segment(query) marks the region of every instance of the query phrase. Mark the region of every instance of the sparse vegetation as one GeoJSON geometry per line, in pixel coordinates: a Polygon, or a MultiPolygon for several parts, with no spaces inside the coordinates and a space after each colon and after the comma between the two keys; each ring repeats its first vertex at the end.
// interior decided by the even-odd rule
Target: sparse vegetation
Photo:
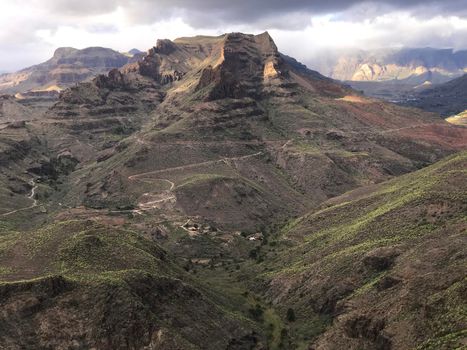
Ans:
{"type": "MultiPolygon", "coordinates": [[[[63,91],[60,100],[41,117],[0,130],[0,291],[2,298],[0,344],[7,348],[64,348],[251,349],[366,348],[388,347],[392,341],[404,348],[452,348],[460,344],[465,326],[463,310],[466,210],[465,172],[467,153],[459,153],[418,171],[465,146],[465,129],[455,128],[427,114],[368,99],[282,55],[267,33],[255,36],[236,33],[217,37],[182,38],[175,42],[161,41],[138,63],[63,91]]],[[[10,110],[31,113],[11,101],[10,110]]]]}

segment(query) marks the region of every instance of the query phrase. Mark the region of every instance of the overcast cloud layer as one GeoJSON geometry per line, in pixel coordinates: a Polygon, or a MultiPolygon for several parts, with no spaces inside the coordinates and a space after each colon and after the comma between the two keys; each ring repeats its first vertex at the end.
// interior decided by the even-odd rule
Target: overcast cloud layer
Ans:
{"type": "Polygon", "coordinates": [[[425,46],[460,49],[467,49],[467,0],[448,0],[444,1],[418,0],[368,1],[350,0],[328,0],[324,1],[304,0],[228,0],[37,0],[0,0],[0,71],[12,71],[43,61],[51,56],[55,48],[61,46],[72,46],[78,48],[93,46],[110,47],[124,52],[134,47],[144,50],[154,45],[157,38],[171,38],[201,34],[216,35],[232,31],[239,31],[256,33],[268,30],[273,36],[280,50],[305,62],[325,49],[346,48],[369,48],[410,46],[421,47],[425,46]]]}

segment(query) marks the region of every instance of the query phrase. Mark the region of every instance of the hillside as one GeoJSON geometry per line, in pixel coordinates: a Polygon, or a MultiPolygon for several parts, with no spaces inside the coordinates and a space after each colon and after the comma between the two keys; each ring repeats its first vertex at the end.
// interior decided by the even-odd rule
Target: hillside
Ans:
{"type": "Polygon", "coordinates": [[[230,33],[220,37],[200,37],[159,42],[143,60],[64,92],[60,102],[48,113],[50,118],[67,132],[78,133],[81,140],[92,137],[94,147],[101,150],[103,141],[100,135],[132,136],[101,151],[105,159],[95,164],[88,164],[76,181],[73,191],[63,197],[73,205],[78,205],[80,200],[94,208],[142,207],[151,202],[191,216],[201,216],[232,229],[252,229],[268,222],[272,214],[287,217],[360,185],[376,182],[416,169],[465,146],[464,129],[454,128],[432,116],[359,96],[348,88],[307,69],[279,53],[269,35],[250,36],[230,33]],[[161,188],[161,192],[148,193],[141,184],[151,180],[161,188]],[[215,186],[220,197],[204,197],[207,189],[215,186]],[[177,197],[176,204],[162,198],[177,197]],[[142,131],[133,133],[144,125],[142,131]]]}
{"type": "Polygon", "coordinates": [[[111,68],[118,68],[128,63],[131,57],[122,54],[110,49],[98,47],[92,47],[80,50],[66,47],[57,49],[52,58],[45,62],[22,70],[15,73],[8,73],[0,75],[0,93],[14,94],[19,93],[27,97],[46,96],[57,92],[65,88],[94,77],[95,75],[108,72],[111,68]]]}
{"type": "MultiPolygon", "coordinates": [[[[401,341],[396,332],[382,334],[381,318],[390,325],[399,323],[370,309],[373,289],[364,287],[383,272],[355,269],[349,272],[349,287],[340,270],[359,265],[361,256],[399,238],[401,254],[419,246],[411,231],[421,217],[417,202],[447,199],[446,213],[452,239],[463,226],[464,196],[461,186],[446,186],[451,180],[459,184],[464,155],[455,155],[467,148],[467,129],[447,123],[434,114],[366,97],[347,86],[310,70],[292,58],[281,54],[268,32],[258,35],[231,33],[215,37],[201,36],[158,41],[147,53],[120,68],[65,89],[50,109],[6,99],[0,131],[0,197],[0,288],[4,310],[0,340],[14,350],[26,347],[121,349],[303,349],[312,344],[325,349],[339,343],[341,334],[332,324],[338,302],[350,288],[364,292],[358,302],[367,317],[346,335],[351,346],[372,349],[401,341]],[[385,218],[373,243],[373,232],[362,231],[379,215],[385,218]],[[329,264],[325,257],[339,258],[341,248],[343,258],[356,251],[356,259],[329,264]],[[407,226],[394,219],[407,212],[407,226]],[[308,236],[315,232],[320,239],[307,245],[308,236]],[[370,197],[360,203],[360,192],[370,197]],[[60,313],[59,327],[52,315],[60,313]],[[326,226],[313,220],[317,214],[326,226]]],[[[457,261],[426,268],[446,275],[447,284],[458,276],[457,261]]],[[[415,236],[433,234],[433,245],[448,243],[434,234],[438,228],[429,216],[415,236]]],[[[423,336],[417,337],[406,348],[441,336],[441,330],[422,325],[423,336]]],[[[419,309],[406,307],[409,326],[414,325],[419,309]]],[[[408,271],[403,283],[419,283],[408,271]]],[[[457,337],[456,323],[447,332],[457,337]]],[[[437,201],[428,211],[438,213],[437,201]]]]}
{"type": "Polygon", "coordinates": [[[420,108],[427,111],[439,113],[444,117],[447,117],[459,114],[467,109],[467,74],[466,74],[458,78],[443,84],[437,85],[415,94],[410,100],[404,102],[403,104],[420,108]]]}
{"type": "Polygon", "coordinates": [[[53,348],[67,348],[71,347],[111,349],[151,347],[157,349],[217,349],[222,348],[237,349],[236,343],[254,346],[260,339],[254,336],[256,325],[230,310],[230,305],[221,304],[207,291],[197,288],[197,283],[183,270],[175,265],[163,250],[154,243],[131,231],[113,229],[89,221],[66,221],[47,226],[34,233],[4,232],[0,238],[0,293],[2,300],[0,343],[4,348],[15,349],[32,347],[53,348]],[[210,343],[205,343],[205,337],[211,339],[210,343]]]}
{"type": "Polygon", "coordinates": [[[276,305],[284,312],[291,307],[297,316],[291,330],[300,344],[312,339],[312,349],[454,349],[464,345],[466,321],[465,312],[466,210],[467,188],[465,182],[467,153],[463,152],[427,168],[378,185],[359,189],[328,201],[320,208],[292,221],[266,246],[261,249],[261,264],[256,268],[259,278],[254,283],[276,305]],[[322,329],[326,330],[316,339],[311,338],[322,329]]]}

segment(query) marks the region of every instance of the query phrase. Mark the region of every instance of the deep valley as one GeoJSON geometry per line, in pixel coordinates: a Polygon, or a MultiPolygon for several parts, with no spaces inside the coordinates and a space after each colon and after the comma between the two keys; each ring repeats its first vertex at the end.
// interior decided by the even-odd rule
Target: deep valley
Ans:
{"type": "Polygon", "coordinates": [[[0,348],[11,349],[320,349],[462,349],[466,344],[467,181],[467,127],[447,122],[434,113],[366,96],[342,83],[319,74],[279,51],[269,33],[255,35],[237,33],[158,40],[156,45],[129,62],[110,62],[119,67],[64,88],[57,100],[19,99],[5,94],[0,101],[0,348]]]}

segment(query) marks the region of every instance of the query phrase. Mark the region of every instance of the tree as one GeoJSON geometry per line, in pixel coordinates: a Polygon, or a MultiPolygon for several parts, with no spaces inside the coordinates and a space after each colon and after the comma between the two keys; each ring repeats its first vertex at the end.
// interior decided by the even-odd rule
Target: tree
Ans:
{"type": "Polygon", "coordinates": [[[296,319],[295,313],[293,309],[291,308],[290,307],[287,311],[287,316],[286,316],[288,321],[290,322],[294,322],[296,319]]]}

